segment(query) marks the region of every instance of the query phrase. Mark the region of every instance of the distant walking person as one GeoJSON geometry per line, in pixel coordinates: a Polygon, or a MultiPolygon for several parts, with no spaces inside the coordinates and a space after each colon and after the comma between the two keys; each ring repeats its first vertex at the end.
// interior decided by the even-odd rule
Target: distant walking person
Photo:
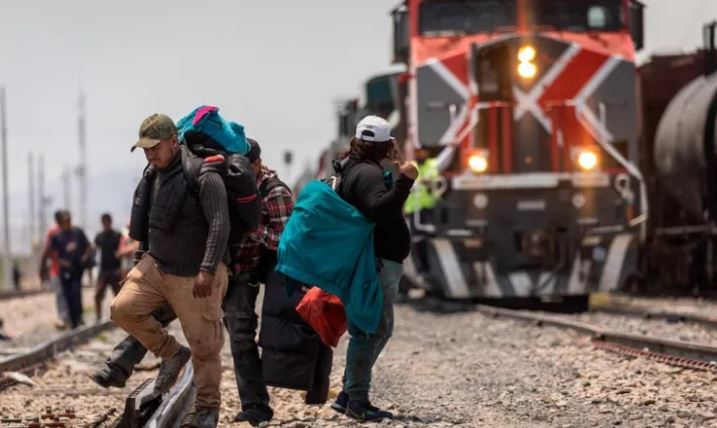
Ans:
{"type": "Polygon", "coordinates": [[[63,214],[63,210],[57,210],[54,214],[55,225],[48,230],[45,240],[42,254],[40,258],[39,275],[42,284],[49,283],[51,288],[55,290],[56,298],[56,308],[58,316],[56,328],[63,329],[70,325],[67,303],[60,281],[60,267],[57,258],[56,252],[52,250],[51,244],[54,237],[60,230],[59,224],[63,214]],[[51,262],[48,268],[48,261],[51,262]]]}
{"type": "Polygon", "coordinates": [[[82,314],[81,281],[83,272],[91,253],[91,247],[83,230],[72,225],[70,212],[63,211],[60,217],[59,226],[59,231],[52,239],[50,246],[56,253],[60,269],[60,281],[68,308],[70,323],[71,328],[76,328],[83,323],[82,314]]]}
{"type": "Polygon", "coordinates": [[[17,290],[21,290],[22,275],[19,264],[18,260],[14,260],[13,262],[12,269],[12,276],[14,288],[17,290]]]}
{"type": "Polygon", "coordinates": [[[96,235],[94,242],[95,248],[101,252],[100,267],[96,285],[95,296],[96,319],[98,323],[101,319],[102,311],[102,305],[107,287],[110,286],[115,296],[118,294],[122,277],[121,268],[121,261],[117,255],[122,239],[121,233],[112,228],[112,218],[110,214],[106,213],[101,216],[101,221],[103,230],[96,235]]]}

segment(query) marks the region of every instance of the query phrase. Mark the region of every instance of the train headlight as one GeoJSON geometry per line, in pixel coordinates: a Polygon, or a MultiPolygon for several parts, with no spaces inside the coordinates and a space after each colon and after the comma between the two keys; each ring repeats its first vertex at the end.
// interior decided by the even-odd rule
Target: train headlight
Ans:
{"type": "Polygon", "coordinates": [[[522,77],[528,79],[533,78],[537,73],[537,67],[533,63],[527,62],[523,62],[518,65],[518,74],[522,77]]]}
{"type": "Polygon", "coordinates": [[[476,174],[481,174],[487,171],[489,166],[488,161],[487,153],[483,152],[479,152],[470,155],[468,159],[468,166],[471,171],[476,174]]]}
{"type": "Polygon", "coordinates": [[[577,156],[577,163],[580,168],[585,171],[591,171],[595,170],[598,165],[599,161],[598,156],[594,151],[588,150],[581,150],[577,156]]]}
{"type": "Polygon", "coordinates": [[[521,47],[518,51],[517,57],[519,62],[517,70],[519,76],[526,79],[531,79],[535,77],[538,71],[537,67],[533,61],[536,59],[537,53],[534,47],[528,45],[521,47]]]}
{"type": "Polygon", "coordinates": [[[528,45],[520,48],[518,52],[518,58],[520,62],[529,62],[533,61],[536,57],[537,53],[534,47],[528,45]]]}

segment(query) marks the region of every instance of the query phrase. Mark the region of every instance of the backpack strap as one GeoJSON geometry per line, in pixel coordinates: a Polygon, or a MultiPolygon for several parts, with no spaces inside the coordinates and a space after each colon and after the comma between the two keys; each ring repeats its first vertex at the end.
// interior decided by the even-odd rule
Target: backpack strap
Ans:
{"type": "Polygon", "coordinates": [[[288,185],[279,179],[277,175],[263,181],[259,189],[260,194],[262,199],[268,196],[268,195],[274,188],[279,187],[283,187],[291,193],[291,190],[288,185]]]}
{"type": "Polygon", "coordinates": [[[341,195],[342,190],[342,186],[344,179],[346,173],[348,169],[349,158],[348,157],[342,160],[336,160],[336,159],[332,161],[332,166],[335,170],[335,174],[328,178],[328,183],[337,194],[341,195]]]}
{"type": "Polygon", "coordinates": [[[180,144],[181,162],[184,175],[189,193],[195,196],[199,196],[199,177],[203,174],[210,171],[219,173],[220,175],[224,176],[226,172],[226,162],[224,156],[220,154],[203,158],[196,155],[184,144],[180,144]]]}
{"type": "Polygon", "coordinates": [[[203,159],[191,153],[187,146],[184,144],[180,144],[181,162],[184,176],[187,183],[187,187],[189,192],[194,195],[199,195],[199,184],[198,180],[199,176],[199,172],[203,159]]]}

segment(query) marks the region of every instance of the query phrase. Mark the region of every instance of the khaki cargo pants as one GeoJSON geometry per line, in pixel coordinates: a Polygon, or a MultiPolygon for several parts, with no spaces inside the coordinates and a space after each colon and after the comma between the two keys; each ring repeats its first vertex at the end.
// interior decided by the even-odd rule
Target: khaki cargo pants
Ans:
{"type": "Polygon", "coordinates": [[[221,400],[220,390],[221,370],[220,354],[224,341],[222,320],[223,314],[221,304],[227,289],[228,279],[227,267],[222,264],[217,268],[211,297],[198,299],[193,296],[194,277],[183,277],[166,274],[160,271],[155,260],[147,253],[129,273],[119,293],[112,303],[111,316],[114,321],[158,357],[163,359],[174,355],[179,350],[180,344],[150,315],[154,310],[167,303],[172,307],[180,322],[185,336],[191,348],[194,373],[194,383],[197,393],[196,406],[219,408],[221,400]]]}

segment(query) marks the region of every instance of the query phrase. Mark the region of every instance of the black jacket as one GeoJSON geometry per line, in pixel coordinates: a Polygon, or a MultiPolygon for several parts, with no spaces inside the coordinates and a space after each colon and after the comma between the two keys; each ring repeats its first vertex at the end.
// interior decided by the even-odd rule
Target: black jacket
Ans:
{"type": "Polygon", "coordinates": [[[168,274],[186,277],[194,276],[201,270],[214,273],[220,261],[228,262],[227,243],[231,226],[227,204],[227,193],[221,176],[213,172],[201,175],[198,180],[199,190],[197,197],[187,197],[188,189],[179,153],[170,167],[164,171],[156,171],[152,168],[147,168],[135,192],[130,225],[130,236],[138,241],[148,243],[145,247],[157,261],[161,271],[168,274]]]}
{"type": "Polygon", "coordinates": [[[320,336],[298,315],[295,309],[304,293],[296,287],[292,287],[293,293],[288,296],[285,276],[272,271],[265,284],[265,295],[263,304],[259,344],[262,348],[262,361],[264,380],[267,385],[278,387],[303,390],[324,396],[328,393],[329,379],[332,363],[332,349],[321,342],[320,336]]]}
{"type": "Polygon", "coordinates": [[[350,159],[341,167],[343,176],[338,190],[343,199],[355,207],[367,218],[376,224],[374,235],[375,256],[400,263],[408,256],[410,249],[410,233],[403,216],[403,206],[415,181],[401,174],[393,184],[385,175],[383,167],[377,163],[362,160],[350,159]]]}

